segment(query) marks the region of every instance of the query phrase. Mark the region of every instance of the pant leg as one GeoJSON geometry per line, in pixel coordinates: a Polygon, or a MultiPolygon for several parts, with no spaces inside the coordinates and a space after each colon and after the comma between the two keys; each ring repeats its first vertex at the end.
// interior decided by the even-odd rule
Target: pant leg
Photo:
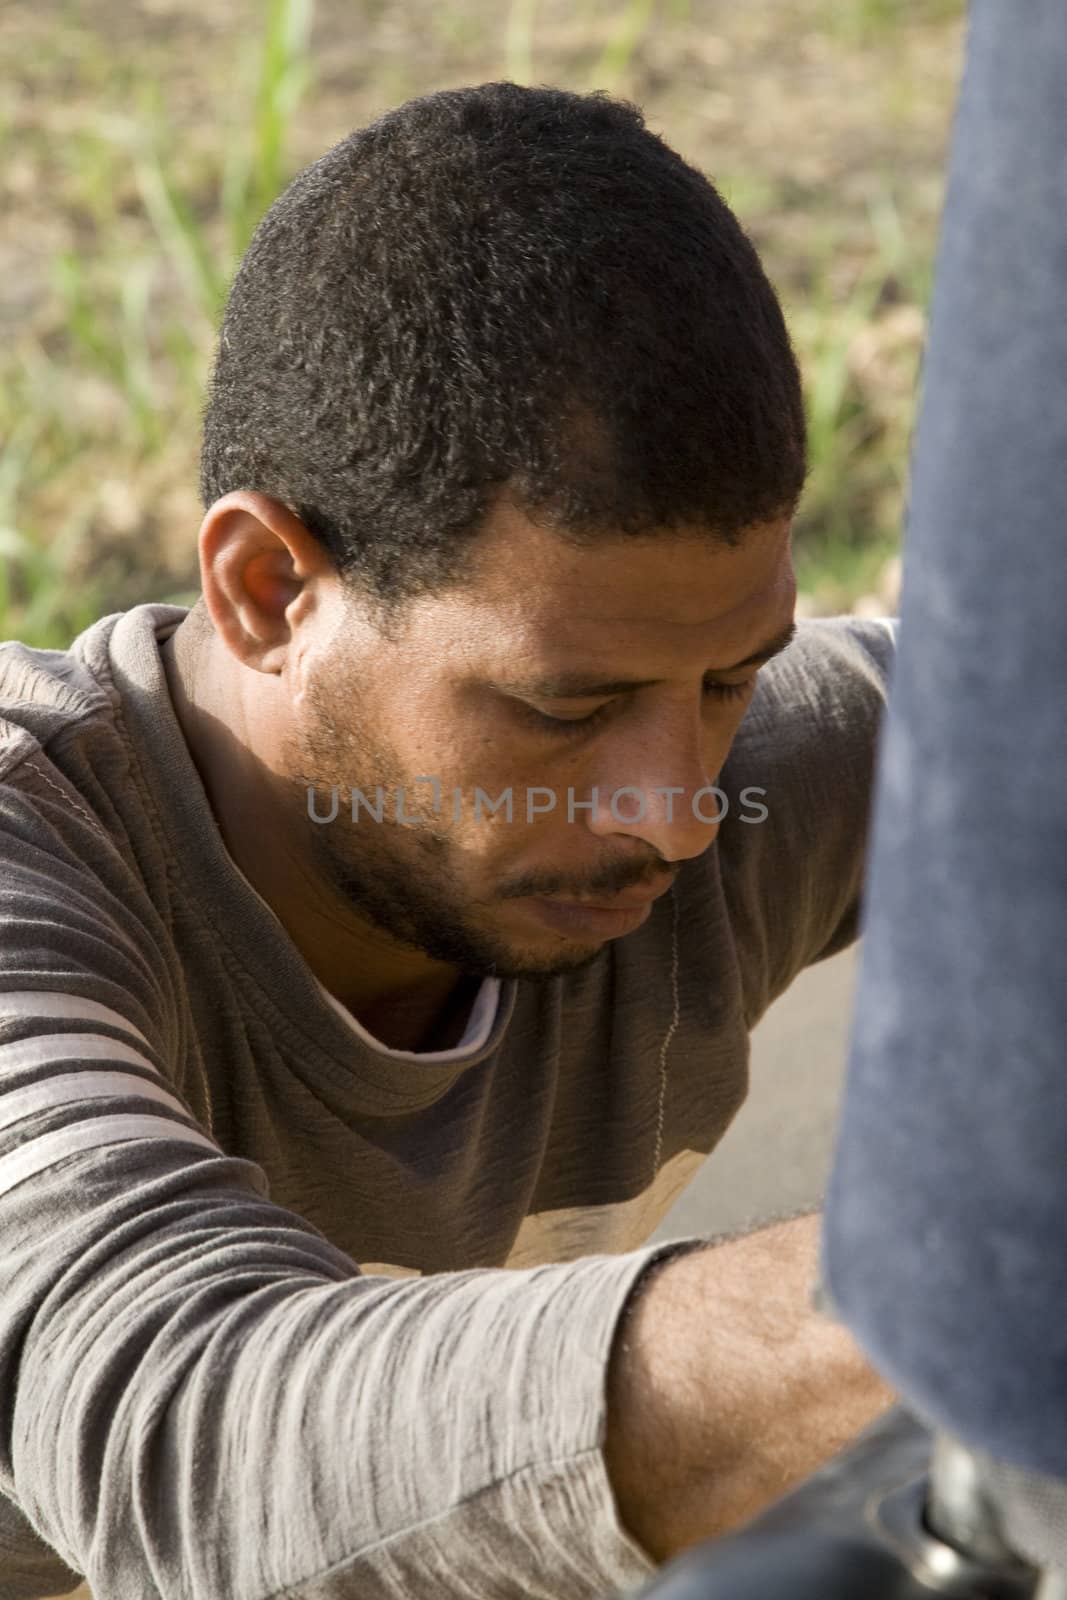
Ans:
{"type": "MultiPolygon", "coordinates": [[[[882,1372],[930,1420],[1001,1461],[1056,1482],[1067,1478],[1067,9],[1061,0],[972,0],[965,66],[953,135],[905,539],[899,651],[885,731],[872,832],[866,911],[844,1102],[826,1208],[823,1271],[831,1302],[882,1372]]],[[[1067,1564],[1067,1501],[1061,1497],[1059,1542],[1047,1558],[1067,1564]]]]}

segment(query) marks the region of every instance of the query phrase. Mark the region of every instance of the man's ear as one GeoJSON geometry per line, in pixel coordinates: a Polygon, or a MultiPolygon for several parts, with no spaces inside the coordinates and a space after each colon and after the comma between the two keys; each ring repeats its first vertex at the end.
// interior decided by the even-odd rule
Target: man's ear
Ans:
{"type": "Polygon", "coordinates": [[[253,670],[274,674],[282,672],[293,640],[293,630],[314,609],[317,585],[338,580],[332,559],[303,523],[281,502],[255,491],[240,490],[229,493],[214,503],[204,517],[198,539],[203,604],[215,632],[235,658],[253,670]]]}

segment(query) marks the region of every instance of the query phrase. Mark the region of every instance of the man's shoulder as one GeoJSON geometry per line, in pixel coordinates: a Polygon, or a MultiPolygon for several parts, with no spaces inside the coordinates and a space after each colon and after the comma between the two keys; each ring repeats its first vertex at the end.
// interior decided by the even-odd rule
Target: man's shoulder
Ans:
{"type": "Polygon", "coordinates": [[[845,947],[856,938],[879,733],[888,697],[896,634],[895,619],[841,618],[801,620],[794,643],[760,672],[760,682],[719,781],[731,804],[716,841],[719,872],[742,978],[750,1027],[804,967],[845,947]]]}
{"type": "Polygon", "coordinates": [[[111,675],[109,652],[112,628],[126,613],[115,613],[99,619],[62,650],[32,646],[16,639],[0,642],[0,868],[7,878],[6,917],[14,914],[14,881],[35,883],[41,894],[109,893],[117,908],[138,898],[148,836],[138,820],[142,809],[131,782],[132,756],[119,696],[111,675]],[[34,867],[28,880],[23,868],[34,867]]]}
{"type": "Polygon", "coordinates": [[[897,619],[890,617],[869,618],[848,615],[831,617],[797,619],[797,632],[790,646],[762,670],[752,709],[759,715],[786,715],[794,720],[810,709],[823,712],[834,706],[844,707],[886,697],[896,647],[897,619]]]}
{"type": "Polygon", "coordinates": [[[852,747],[865,753],[876,734],[888,697],[898,625],[893,617],[870,618],[844,616],[798,619],[796,636],[788,648],[761,670],[753,700],[740,727],[723,772],[746,775],[753,762],[789,772],[807,754],[820,761],[839,759],[852,747]]]}
{"type": "Polygon", "coordinates": [[[111,714],[111,701],[106,688],[90,665],[114,617],[102,618],[64,650],[36,647],[15,639],[0,641],[0,781],[4,781],[22,762],[43,750],[67,728],[111,714]]]}

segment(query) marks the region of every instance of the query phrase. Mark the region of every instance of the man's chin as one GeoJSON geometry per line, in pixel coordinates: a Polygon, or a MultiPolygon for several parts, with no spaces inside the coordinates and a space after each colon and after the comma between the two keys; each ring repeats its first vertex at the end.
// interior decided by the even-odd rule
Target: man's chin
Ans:
{"type": "Polygon", "coordinates": [[[468,978],[483,979],[487,977],[544,981],[580,971],[595,962],[609,941],[603,938],[561,933],[531,923],[528,918],[501,917],[498,911],[480,924],[469,913],[449,916],[443,904],[435,918],[421,905],[413,916],[409,903],[402,918],[397,904],[391,905],[388,919],[375,915],[364,899],[352,897],[354,907],[364,919],[369,917],[402,950],[418,953],[450,966],[468,978]]]}
{"type": "Polygon", "coordinates": [[[553,957],[531,958],[516,961],[509,971],[502,967],[497,969],[496,976],[547,981],[551,979],[576,973],[592,965],[602,953],[603,945],[595,949],[566,956],[558,954],[553,957]]]}

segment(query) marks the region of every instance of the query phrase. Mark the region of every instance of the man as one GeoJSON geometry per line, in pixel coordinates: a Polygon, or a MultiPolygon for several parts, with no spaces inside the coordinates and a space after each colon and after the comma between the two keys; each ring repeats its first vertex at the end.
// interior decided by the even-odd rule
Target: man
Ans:
{"type": "Polygon", "coordinates": [[[845,1333],[809,1309],[816,1217],[717,1249],[643,1244],[745,1099],[749,1028],[798,971],[857,937],[870,777],[892,646],[890,627],[844,620],[795,627],[789,526],[806,475],[800,379],[777,301],[741,228],[708,183],[612,100],[498,84],[416,100],[344,141],[297,178],[264,219],[231,288],[205,416],[200,601],[189,611],[153,604],[100,620],[62,654],[7,644],[2,657],[0,1068],[2,1072],[0,1389],[10,1418],[0,1454],[12,1596],[41,1595],[85,1572],[99,1600],[117,1595],[596,1597],[640,1581],[677,1548],[728,1527],[830,1454],[892,1401],[845,1333]]]}

